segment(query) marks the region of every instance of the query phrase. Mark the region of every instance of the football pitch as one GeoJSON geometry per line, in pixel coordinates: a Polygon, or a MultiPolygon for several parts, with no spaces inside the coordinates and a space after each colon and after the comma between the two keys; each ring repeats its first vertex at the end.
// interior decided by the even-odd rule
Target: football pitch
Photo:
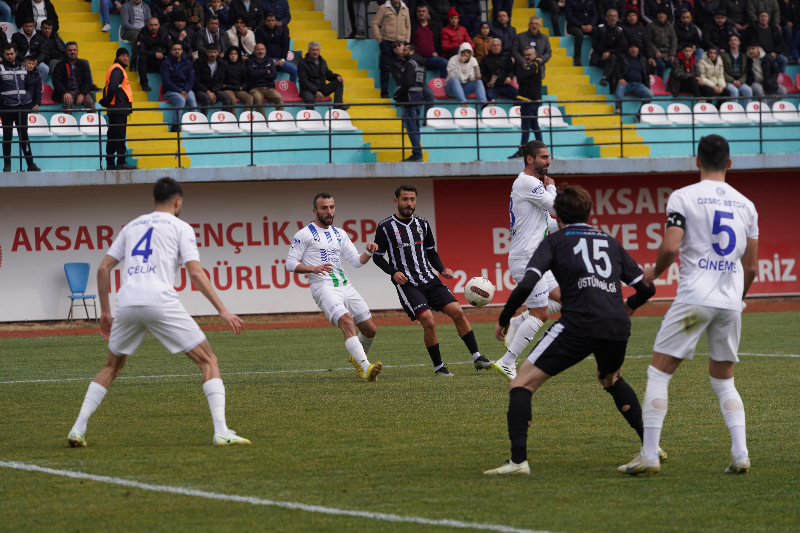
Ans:
{"type": "MultiPolygon", "coordinates": [[[[670,385],[669,409],[661,443],[669,457],[658,476],[627,478],[615,471],[638,451],[639,441],[596,380],[593,359],[583,362],[545,384],[533,397],[533,420],[528,439],[531,476],[489,477],[481,473],[510,458],[506,426],[508,384],[498,373],[476,372],[452,325],[438,327],[443,358],[456,378],[434,378],[419,326],[381,327],[369,358],[385,364],[377,384],[357,380],[337,328],[300,329],[207,334],[219,359],[227,394],[227,425],[253,442],[252,446],[212,447],[212,424],[198,369],[183,355],[170,355],[149,335],[89,422],[86,448],[70,449],[65,442],[91,378],[105,362],[108,347],[99,336],[0,339],[0,518],[8,531],[326,531],[462,531],[467,530],[564,532],[649,531],[797,531],[800,527],[799,439],[800,433],[800,313],[743,314],[742,354],[735,381],[745,405],[752,471],[743,477],[722,474],[730,459],[730,439],[707,375],[708,351],[703,337],[694,360],[683,364],[670,385]]],[[[635,318],[623,374],[642,398],[659,317],[635,318]]],[[[494,323],[474,325],[481,352],[492,360],[503,354],[502,344],[493,339],[494,323]]]]}

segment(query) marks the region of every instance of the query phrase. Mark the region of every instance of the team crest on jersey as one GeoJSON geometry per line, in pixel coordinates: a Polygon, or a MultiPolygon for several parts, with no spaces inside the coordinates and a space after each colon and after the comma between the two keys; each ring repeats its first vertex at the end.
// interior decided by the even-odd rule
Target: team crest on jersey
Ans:
{"type": "Polygon", "coordinates": [[[724,188],[720,187],[716,188],[717,195],[724,196],[725,194],[725,192],[724,188]]]}
{"type": "Polygon", "coordinates": [[[417,231],[419,235],[423,235],[423,232],[422,228],[418,226],[417,229],[417,231]]]}

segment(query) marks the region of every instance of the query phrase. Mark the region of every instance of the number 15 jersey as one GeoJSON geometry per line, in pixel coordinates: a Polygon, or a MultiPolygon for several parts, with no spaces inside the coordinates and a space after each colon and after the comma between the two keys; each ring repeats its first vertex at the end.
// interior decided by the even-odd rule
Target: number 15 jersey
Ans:
{"type": "Polygon", "coordinates": [[[190,261],[200,261],[193,227],[170,214],[162,212],[155,212],[139,217],[124,227],[107,253],[119,261],[125,260],[123,272],[123,285],[116,296],[117,308],[132,306],[159,306],[180,303],[179,297],[174,287],[175,277],[180,264],[190,261]]]}
{"type": "Polygon", "coordinates": [[[727,183],[708,180],[703,181],[677,190],[670,195],[667,205],[667,227],[681,227],[685,232],[679,248],[680,258],[680,279],[675,302],[741,311],[744,285],[744,276],[741,260],[747,245],[747,239],[757,239],[759,234],[757,212],[753,203],[727,183]]]}

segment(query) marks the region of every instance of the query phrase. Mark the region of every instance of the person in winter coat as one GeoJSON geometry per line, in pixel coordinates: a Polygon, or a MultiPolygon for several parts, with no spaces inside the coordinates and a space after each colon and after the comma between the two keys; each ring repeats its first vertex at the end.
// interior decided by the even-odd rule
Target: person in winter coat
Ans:
{"type": "Polygon", "coordinates": [[[695,8],[694,22],[698,27],[703,28],[714,24],[714,17],[720,10],[726,13],[725,0],[694,0],[695,8]]]}
{"type": "Polygon", "coordinates": [[[52,73],[57,63],[65,58],[66,45],[59,35],[53,31],[52,21],[46,20],[41,23],[39,33],[45,40],[47,47],[47,59],[49,70],[52,73]]]}
{"type": "Polygon", "coordinates": [[[724,10],[720,9],[714,17],[714,22],[703,29],[703,49],[708,50],[711,48],[717,48],[720,52],[724,52],[727,48],[728,44],[728,40],[731,35],[739,35],[731,22],[727,20],[724,10]]]}
{"type": "Polygon", "coordinates": [[[55,8],[51,0],[23,0],[17,4],[15,16],[15,24],[17,28],[21,28],[24,21],[30,18],[34,21],[36,29],[40,29],[42,20],[49,20],[53,23],[54,31],[58,32],[59,28],[59,19],[55,8]]]}
{"type": "Polygon", "coordinates": [[[483,58],[480,62],[480,66],[481,78],[484,82],[486,96],[488,101],[493,101],[499,96],[514,100],[517,98],[518,90],[511,85],[515,72],[514,63],[509,55],[504,54],[502,48],[502,43],[499,38],[494,38],[491,42],[491,46],[490,53],[483,58]]]}
{"type": "Polygon", "coordinates": [[[23,24],[21,30],[13,35],[10,43],[15,45],[17,50],[17,55],[20,59],[30,55],[36,59],[38,69],[40,73],[42,80],[46,80],[49,73],[49,67],[47,63],[47,43],[43,36],[35,31],[35,25],[33,19],[26,19],[23,24]]]}
{"type": "Polygon", "coordinates": [[[11,158],[13,131],[16,124],[22,150],[26,159],[28,171],[40,171],[39,167],[34,164],[28,136],[28,111],[34,104],[35,78],[29,75],[27,69],[17,61],[17,52],[14,44],[5,44],[3,52],[3,58],[0,66],[0,121],[2,121],[3,141],[4,172],[11,172],[11,158]]]}
{"type": "Polygon", "coordinates": [[[293,63],[289,62],[288,57],[290,41],[288,28],[277,25],[277,19],[274,14],[269,13],[266,18],[264,24],[256,30],[255,35],[256,43],[260,43],[264,44],[267,50],[267,55],[275,60],[277,70],[289,74],[290,79],[295,85],[298,81],[297,67],[293,63]]]}
{"type": "Polygon", "coordinates": [[[342,105],[343,101],[344,81],[342,77],[329,69],[325,60],[321,55],[321,44],[316,42],[310,42],[308,51],[298,68],[298,72],[300,83],[300,95],[306,104],[306,109],[313,110],[315,100],[321,100],[330,94],[334,94],[334,108],[345,110],[349,107],[342,105]]]}
{"type": "Polygon", "coordinates": [[[183,45],[183,53],[188,57],[192,57],[194,53],[195,31],[187,25],[187,19],[186,15],[183,11],[177,10],[173,16],[172,22],[166,26],[167,33],[171,42],[181,42],[183,45]]]}
{"type": "Polygon", "coordinates": [[[108,123],[106,154],[107,170],[132,170],[136,168],[127,164],[126,132],[128,117],[132,111],[133,95],[127,73],[125,69],[128,68],[130,55],[127,49],[119,48],[116,52],[116,58],[107,71],[103,95],[99,103],[106,108],[108,123]]]}
{"type": "Polygon", "coordinates": [[[725,6],[727,19],[731,21],[737,31],[741,35],[747,30],[750,24],[747,13],[747,8],[748,0],[725,0],[725,6]]]}
{"type": "Polygon", "coordinates": [[[419,123],[418,119],[420,106],[425,100],[424,89],[427,85],[425,81],[426,75],[423,58],[414,52],[412,43],[411,50],[412,54],[407,57],[397,83],[398,88],[394,96],[396,101],[415,105],[402,106],[402,113],[404,125],[412,145],[412,155],[402,161],[406,162],[423,162],[419,131],[419,123]]]}
{"type": "Polygon", "coordinates": [[[448,25],[441,30],[441,43],[443,56],[449,60],[453,57],[459,54],[459,51],[462,44],[466,43],[470,45],[470,50],[472,50],[473,43],[467,31],[464,27],[459,25],[460,18],[458,12],[452,7],[449,12],[449,18],[448,25]]]}
{"type": "Polygon", "coordinates": [[[628,45],[635,41],[640,55],[644,57],[649,65],[655,68],[657,64],[655,60],[655,54],[647,30],[643,25],[639,23],[639,18],[636,12],[630,9],[626,13],[626,19],[620,24],[625,34],[628,45]]]}
{"type": "Polygon", "coordinates": [[[192,111],[197,105],[194,91],[195,79],[192,61],[184,57],[182,42],[172,42],[169,54],[162,63],[160,69],[164,98],[174,104],[177,108],[173,115],[173,131],[179,129],[182,116],[187,109],[179,109],[187,106],[192,111]]]}
{"type": "Polygon", "coordinates": [[[626,9],[625,0],[595,0],[595,4],[597,15],[597,26],[605,24],[607,12],[611,9],[615,10],[619,14],[624,14],[626,9]]]}
{"type": "MultiPolygon", "coordinates": [[[[520,106],[521,126],[521,147],[528,143],[530,133],[532,130],[537,141],[542,141],[542,135],[538,122],[538,111],[542,97],[542,73],[543,65],[536,60],[536,50],[530,46],[523,51],[523,60],[516,63],[516,75],[519,86],[519,97],[528,100],[520,106]]],[[[519,159],[523,157],[521,149],[519,149],[508,159],[519,159]]]]}
{"type": "Polygon", "coordinates": [[[700,81],[695,64],[697,60],[693,50],[693,46],[685,42],[675,58],[669,79],[667,81],[667,87],[673,97],[677,97],[679,93],[684,92],[690,93],[695,97],[701,97],[700,86],[700,81]]]}
{"type": "Polygon", "coordinates": [[[637,16],[637,21],[641,19],[641,5],[639,0],[626,0],[625,5],[625,10],[626,16],[629,11],[633,11],[637,16]]]}
{"type": "Polygon", "coordinates": [[[393,56],[392,46],[395,41],[409,42],[411,34],[411,22],[408,7],[400,0],[387,0],[384,4],[380,6],[371,23],[371,30],[373,38],[379,42],[380,56],[379,61],[381,98],[389,98],[388,87],[393,56]]]}
{"type": "Polygon", "coordinates": [[[751,88],[746,83],[748,55],[746,51],[740,48],[740,39],[738,35],[732,35],[729,39],[727,51],[720,54],[723,62],[725,80],[727,89],[730,95],[736,97],[740,95],[745,97],[742,105],[747,106],[753,93],[751,88]]]}
{"type": "MultiPolygon", "coordinates": [[[[485,22],[480,26],[480,32],[473,38],[474,54],[475,59],[480,63],[484,57],[488,54],[491,48],[491,41],[495,38],[491,36],[491,26],[485,22]]],[[[446,77],[446,75],[442,77],[446,77]]]]}
{"type": "Polygon", "coordinates": [[[246,6],[244,0],[234,0],[230,3],[229,10],[229,20],[244,16],[247,23],[247,27],[254,31],[258,28],[263,25],[267,12],[271,12],[275,14],[280,26],[286,26],[291,18],[287,0],[277,0],[273,3],[265,0],[269,6],[264,6],[260,0],[251,0],[246,6]]]}
{"type": "MultiPolygon", "coordinates": [[[[206,49],[206,54],[204,58],[200,58],[194,62],[195,82],[194,90],[197,101],[201,107],[205,107],[212,106],[217,103],[221,103],[224,106],[228,106],[235,102],[235,99],[231,100],[228,94],[223,91],[224,75],[226,64],[218,60],[219,52],[217,45],[211,42],[206,49]]],[[[208,109],[203,109],[204,114],[208,115],[208,109]]]]}
{"type": "Polygon", "coordinates": [[[663,80],[666,68],[671,68],[677,51],[677,38],[674,25],[669,22],[667,16],[667,6],[661,6],[656,17],[655,21],[647,26],[647,31],[652,43],[654,50],[656,65],[656,73],[663,80]]]}
{"type": "Polygon", "coordinates": [[[657,20],[657,15],[660,10],[664,9],[669,23],[674,25],[674,8],[671,0],[644,0],[641,6],[641,19],[645,24],[649,25],[657,20]]]}
{"type": "Polygon", "coordinates": [[[615,63],[618,57],[627,50],[627,39],[622,28],[618,23],[618,13],[614,10],[609,10],[606,16],[606,24],[601,25],[593,32],[592,47],[590,55],[590,65],[603,68],[603,75],[598,84],[605,87],[613,73],[615,63]]]}
{"type": "Polygon", "coordinates": [[[218,49],[227,50],[232,44],[227,33],[221,30],[219,24],[219,19],[215,17],[211,17],[206,22],[206,27],[196,32],[195,48],[198,53],[198,58],[202,60],[205,58],[207,46],[212,43],[217,45],[218,49]]]}
{"type": "MultiPolygon", "coordinates": [[[[264,23],[266,14],[273,13],[276,15],[277,23],[278,27],[284,27],[288,30],[288,26],[291,20],[291,14],[288,0],[262,0],[260,5],[263,6],[263,10],[264,14],[260,16],[256,22],[256,26],[250,28],[254,30],[260,25],[264,23]]],[[[233,0],[239,3],[240,7],[244,5],[242,0],[233,0]]],[[[251,4],[250,13],[254,12],[251,4]]]]}
{"type": "Polygon", "coordinates": [[[212,17],[218,18],[221,31],[228,32],[231,28],[231,24],[229,18],[229,8],[220,0],[211,0],[206,7],[204,14],[205,20],[207,20],[212,17]]]}
{"type": "MultiPolygon", "coordinates": [[[[646,104],[654,97],[649,85],[648,64],[646,60],[639,52],[638,42],[633,41],[628,43],[628,48],[627,53],[620,56],[615,64],[615,69],[614,76],[617,81],[615,96],[618,100],[622,100],[626,94],[632,94],[637,98],[644,99],[641,104],[646,104]]],[[[618,109],[621,109],[621,102],[617,102],[618,109]]]]}
{"type": "MultiPolygon", "coordinates": [[[[246,27],[246,21],[244,17],[238,16],[234,22],[234,27],[230,29],[226,32],[231,45],[237,48],[241,56],[245,58],[253,53],[256,42],[255,32],[246,27]]],[[[291,81],[296,82],[296,80],[291,81]]]]}
{"type": "Polygon", "coordinates": [[[524,50],[529,47],[534,49],[536,53],[534,60],[540,64],[541,76],[543,80],[546,75],[545,64],[551,59],[552,52],[548,36],[540,31],[541,19],[534,16],[529,19],[528,30],[517,35],[516,46],[512,51],[512,55],[516,66],[524,61],[524,50]]]}
{"type": "Polygon", "coordinates": [[[277,72],[274,60],[266,54],[266,46],[258,42],[253,53],[245,62],[246,72],[246,86],[250,94],[253,98],[253,102],[259,112],[265,117],[267,117],[263,103],[265,100],[271,102],[276,106],[276,110],[283,110],[284,101],[282,96],[275,88],[275,80],[277,76],[277,72]]]}
{"type": "Polygon", "coordinates": [[[685,44],[691,44],[693,48],[693,52],[697,58],[701,57],[704,50],[702,48],[702,37],[701,32],[692,21],[692,16],[690,12],[684,10],[680,14],[678,23],[675,28],[678,41],[682,47],[685,44]]]}
{"type": "MultiPolygon", "coordinates": [[[[719,55],[716,48],[710,48],[705,52],[700,60],[697,64],[697,70],[699,75],[701,87],[701,93],[705,96],[719,96],[723,97],[732,96],[727,89],[727,85],[724,74],[724,67],[722,59],[719,55]]],[[[718,100],[715,105],[719,108],[723,100],[718,100]]]]}
{"type": "Polygon", "coordinates": [[[203,29],[205,25],[205,15],[203,7],[194,0],[183,0],[178,9],[185,13],[187,17],[187,25],[196,31],[199,31],[203,29]]]}
{"type": "Polygon", "coordinates": [[[66,58],[56,64],[52,74],[52,81],[54,89],[52,99],[58,102],[62,102],[63,109],[70,110],[76,105],[93,110],[95,106],[91,90],[92,84],[92,78],[89,63],[78,59],[78,44],[71,41],[66,47],[66,58]]]}
{"type": "Polygon", "coordinates": [[[487,100],[484,86],[478,63],[473,56],[471,44],[465,42],[460,45],[458,54],[452,56],[448,63],[448,76],[445,81],[445,91],[447,95],[457,99],[460,103],[467,103],[467,96],[473,93],[475,93],[479,102],[485,103],[487,100]]]}
{"type": "Polygon", "coordinates": [[[597,14],[594,0],[567,0],[565,8],[565,13],[567,24],[567,34],[574,36],[573,66],[581,66],[582,62],[582,47],[584,36],[591,37],[596,26],[597,14]]]}
{"type": "Polygon", "coordinates": [[[500,39],[502,46],[502,51],[504,55],[510,56],[515,44],[517,35],[516,29],[511,26],[508,16],[505,11],[499,11],[496,22],[491,31],[492,37],[500,39]]]}
{"type": "Polygon", "coordinates": [[[246,89],[246,68],[235,47],[230,47],[225,54],[225,68],[223,72],[223,78],[222,89],[232,103],[239,99],[244,105],[249,106],[253,104],[253,97],[246,89]]]}
{"type": "Polygon", "coordinates": [[[447,61],[442,55],[441,43],[440,36],[442,27],[437,18],[430,18],[428,7],[424,5],[416,6],[416,15],[411,24],[411,39],[410,43],[415,45],[415,50],[425,61],[425,69],[439,70],[441,78],[445,78],[447,69],[447,61]]]}
{"type": "Polygon", "coordinates": [[[758,41],[760,47],[776,62],[780,72],[785,72],[788,62],[788,58],[784,55],[787,51],[780,28],[776,25],[772,23],[769,14],[765,11],[761,11],[758,16],[758,23],[751,26],[744,38],[748,42],[758,41]]]}
{"type": "Polygon", "coordinates": [[[482,24],[482,18],[483,14],[480,0],[457,0],[457,9],[460,15],[460,22],[467,30],[469,35],[474,39],[475,36],[479,31],[482,24]]]}
{"type": "Polygon", "coordinates": [[[168,32],[160,27],[160,23],[156,17],[152,17],[147,21],[147,25],[141,29],[137,37],[137,41],[136,45],[139,52],[138,56],[139,66],[139,77],[143,92],[149,92],[151,89],[148,82],[148,72],[159,72],[163,60],[166,56],[171,44],[171,40],[168,32]]]}
{"type": "MultiPolygon", "coordinates": [[[[787,89],[778,83],[778,69],[775,60],[760,47],[757,42],[751,42],[748,46],[748,52],[749,59],[747,63],[747,83],[751,88],[755,97],[763,101],[766,94],[774,94],[778,96],[785,96],[787,93],[787,89]]],[[[774,98],[769,101],[770,107],[778,98],[774,98]]]]}
{"type": "Polygon", "coordinates": [[[28,72],[29,77],[31,78],[33,87],[32,100],[32,109],[34,112],[38,112],[42,99],[43,86],[41,78],[34,59],[30,55],[24,59],[24,65],[28,72]]]}
{"type": "Polygon", "coordinates": [[[747,14],[751,27],[759,24],[759,14],[762,12],[766,12],[769,16],[769,21],[780,21],[780,8],[777,0],[747,0],[747,14]]]}

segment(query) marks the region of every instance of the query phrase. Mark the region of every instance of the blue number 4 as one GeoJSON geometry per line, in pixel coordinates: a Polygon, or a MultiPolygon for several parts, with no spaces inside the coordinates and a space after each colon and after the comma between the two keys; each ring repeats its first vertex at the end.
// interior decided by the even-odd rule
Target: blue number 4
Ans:
{"type": "Polygon", "coordinates": [[[712,232],[713,235],[717,235],[721,233],[727,233],[729,238],[727,248],[722,249],[718,243],[713,243],[712,246],[714,250],[718,255],[725,256],[731,253],[734,249],[736,245],[736,236],[732,227],[722,224],[722,220],[727,219],[733,219],[734,217],[733,213],[721,211],[715,211],[712,232]]]}
{"type": "Polygon", "coordinates": [[[143,263],[147,263],[149,256],[153,254],[153,251],[151,245],[151,239],[153,231],[151,227],[134,247],[131,253],[132,256],[136,256],[138,255],[143,257],[143,263]]]}

